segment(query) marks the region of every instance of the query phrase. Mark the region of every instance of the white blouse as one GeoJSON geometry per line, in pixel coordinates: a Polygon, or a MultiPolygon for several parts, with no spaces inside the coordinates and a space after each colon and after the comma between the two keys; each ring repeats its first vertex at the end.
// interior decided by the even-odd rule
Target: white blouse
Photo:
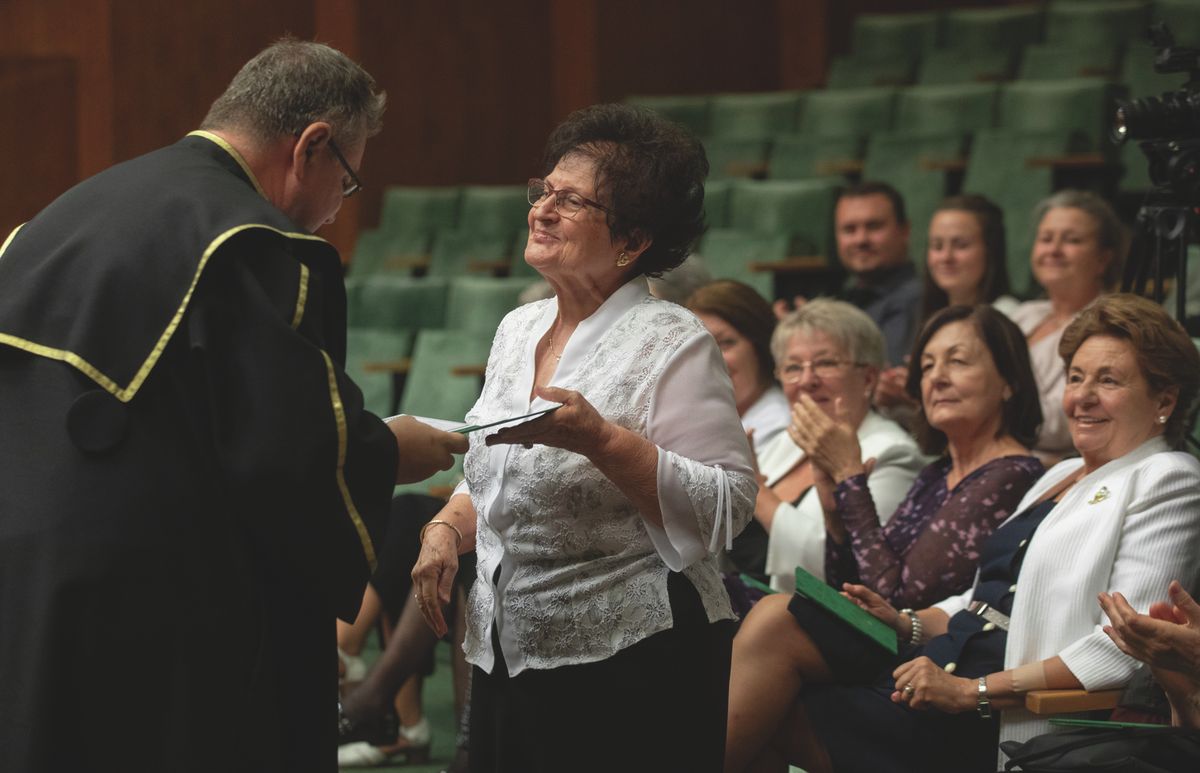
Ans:
{"type": "MultiPolygon", "coordinates": [[[[509,673],[603,660],[646,637],[673,627],[666,580],[669,571],[681,571],[697,589],[710,621],[734,617],[718,569],[716,554],[752,517],[756,488],[748,444],[737,415],[730,380],[713,338],[689,311],[649,295],[646,279],[639,276],[618,290],[574,330],[550,383],[554,386],[578,391],[609,421],[642,435],[658,446],[657,482],[663,527],[651,523],[586,457],[548,446],[484,445],[485,431],[474,433],[464,462],[465,482],[477,514],[477,578],[468,599],[466,659],[490,673],[495,661],[490,633],[494,623],[509,673]]],[[[537,343],[557,317],[557,300],[550,299],[518,307],[501,322],[490,353],[483,392],[466,419],[475,424],[550,406],[544,400],[531,400],[537,343]]]]}
{"type": "Polygon", "coordinates": [[[756,454],[789,425],[791,417],[791,408],[781,388],[772,384],[746,411],[741,418],[743,428],[748,431],[754,429],[753,449],[756,454]]]}
{"type": "MultiPolygon", "coordinates": [[[[825,520],[816,487],[811,486],[796,505],[782,501],[775,510],[769,535],[766,572],[774,589],[790,593],[795,587],[794,571],[798,565],[821,579],[825,578],[825,520]]],[[[881,525],[886,524],[929,459],[921,454],[914,439],[898,424],[869,411],[858,428],[857,435],[864,459],[875,458],[877,463],[867,481],[881,525]]],[[[758,462],[767,486],[772,486],[804,459],[805,454],[786,433],[779,436],[759,453],[758,462]]]]}
{"type": "MultiPolygon", "coordinates": [[[[1029,347],[1030,362],[1038,388],[1043,419],[1034,450],[1053,458],[1075,453],[1062,403],[1065,386],[1065,368],[1058,352],[1058,346],[1067,325],[1063,325],[1051,334],[1029,347]]],[[[1052,312],[1050,300],[1037,300],[1023,303],[1009,315],[1026,336],[1030,335],[1052,312]]]]}

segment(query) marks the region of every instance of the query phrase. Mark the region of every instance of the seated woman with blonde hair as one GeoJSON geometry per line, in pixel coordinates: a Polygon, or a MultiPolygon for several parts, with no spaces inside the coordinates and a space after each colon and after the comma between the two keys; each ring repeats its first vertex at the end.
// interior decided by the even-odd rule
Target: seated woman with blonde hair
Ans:
{"type": "Polygon", "coordinates": [[[1124,686],[1140,666],[1105,635],[1097,593],[1120,587],[1134,608],[1148,605],[1172,577],[1194,583],[1200,538],[1200,462],[1177,448],[1200,385],[1200,355],[1185,331],[1157,305],[1133,295],[1104,296],[1082,311],[1065,331],[1058,349],[1067,373],[1063,407],[1079,457],[1059,463],[1031,488],[1010,518],[984,544],[974,587],[914,613],[902,613],[863,585],[844,585],[845,594],[897,632],[901,653],[890,657],[881,647],[862,659],[826,648],[782,604],[757,604],[735,640],[725,771],[785,771],[788,760],[813,773],[824,771],[996,771],[999,740],[1023,741],[1048,730],[1047,722],[1024,710],[1024,692],[1035,689],[1110,689],[1124,686]],[[740,658],[737,651],[757,628],[755,657],[740,658]]]}

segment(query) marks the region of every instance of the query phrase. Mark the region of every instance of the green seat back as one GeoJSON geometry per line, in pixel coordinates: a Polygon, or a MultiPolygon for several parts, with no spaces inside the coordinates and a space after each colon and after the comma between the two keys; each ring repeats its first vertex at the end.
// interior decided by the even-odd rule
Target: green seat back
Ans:
{"type": "Polygon", "coordinates": [[[799,124],[799,132],[817,136],[857,137],[892,128],[896,88],[861,88],[857,89],[832,89],[823,91],[811,92],[806,99],[799,124]]]}
{"type": "Polygon", "coordinates": [[[1061,131],[1024,132],[1004,129],[984,129],[974,135],[962,188],[964,192],[982,194],[991,199],[1004,211],[1009,279],[1013,294],[1028,299],[1034,290],[1030,273],[1030,253],[1034,235],[1033,208],[1053,191],[1053,170],[1049,167],[1028,167],[1025,160],[1033,157],[1059,155],[1067,152],[1070,141],[1068,135],[1061,131]]]}
{"type": "Polygon", "coordinates": [[[943,20],[943,40],[945,47],[962,51],[977,51],[1003,49],[1016,49],[1042,40],[1043,15],[1042,9],[1034,4],[1006,7],[976,8],[959,8],[946,11],[943,20]]]}
{"type": "Polygon", "coordinates": [[[366,408],[382,418],[396,413],[396,398],[393,373],[384,371],[368,371],[365,366],[369,363],[387,363],[399,361],[411,355],[415,335],[414,331],[353,328],[347,330],[346,372],[361,390],[366,408]]]}
{"type": "Polygon", "coordinates": [[[1017,78],[1025,80],[1051,80],[1081,77],[1098,77],[1112,79],[1116,77],[1118,54],[1116,49],[1099,46],[1071,47],[1056,43],[1028,45],[1022,52],[1017,78]]]}
{"type": "Polygon", "coordinates": [[[1046,10],[1045,42],[1071,46],[1110,49],[1124,46],[1127,42],[1144,37],[1148,19],[1148,4],[1143,0],[1058,0],[1049,5],[1046,10]]]}
{"type": "Polygon", "coordinates": [[[994,83],[1012,79],[1015,57],[1013,51],[1007,48],[981,48],[977,49],[940,49],[929,52],[922,58],[916,78],[916,83],[929,85],[950,84],[994,83]]]}
{"type": "Polygon", "coordinates": [[[898,98],[895,125],[895,130],[915,133],[940,134],[970,132],[995,126],[999,86],[992,84],[952,84],[948,85],[927,85],[917,86],[901,91],[898,98]]]}
{"type": "Polygon", "coordinates": [[[699,244],[699,253],[714,279],[733,279],[748,284],[769,300],[774,298],[773,275],[766,272],[750,272],[749,265],[753,262],[776,262],[788,257],[790,238],[787,234],[765,233],[726,228],[709,229],[699,244]]]}
{"type": "Polygon", "coordinates": [[[903,196],[911,228],[910,243],[910,256],[919,267],[924,265],[929,221],[934,211],[947,192],[946,172],[933,162],[955,160],[962,158],[964,138],[961,134],[934,136],[922,133],[897,132],[873,134],[868,143],[862,179],[888,182],[903,196]]]}
{"type": "Polygon", "coordinates": [[[1050,81],[1015,81],[1003,86],[1000,95],[998,125],[1003,128],[1021,131],[1057,131],[1069,133],[1074,141],[1071,150],[1087,152],[1112,148],[1107,138],[1113,122],[1116,97],[1124,91],[1114,84],[1095,78],[1076,78],[1050,81]]]}
{"type": "Polygon", "coordinates": [[[878,57],[867,55],[836,56],[831,63],[826,84],[828,88],[852,88],[908,85],[914,81],[918,58],[912,54],[896,54],[883,57],[878,57]]]}
{"type": "Polygon", "coordinates": [[[433,277],[456,278],[468,273],[470,263],[474,261],[509,263],[512,240],[508,233],[498,235],[455,229],[441,229],[436,233],[430,255],[430,262],[427,275],[433,277]]]}
{"type": "Polygon", "coordinates": [[[704,208],[705,212],[705,222],[709,228],[718,228],[727,226],[729,215],[729,202],[731,194],[731,184],[730,180],[710,179],[705,182],[704,208]]]}
{"type": "Polygon", "coordinates": [[[827,137],[798,134],[776,135],[772,144],[768,162],[768,177],[772,179],[806,179],[816,177],[838,177],[843,174],[845,164],[861,160],[864,150],[864,141],[857,136],[827,137]]]}
{"type": "Polygon", "coordinates": [[[764,138],[723,138],[717,137],[707,139],[704,144],[710,167],[709,175],[711,179],[716,180],[760,175],[765,168],[771,141],[764,138]]]}
{"type": "Polygon", "coordinates": [[[893,54],[908,54],[932,49],[938,46],[940,18],[938,13],[894,13],[890,14],[860,14],[854,18],[851,36],[851,50],[858,55],[881,57],[893,54]]]}
{"type": "Polygon", "coordinates": [[[457,227],[462,231],[493,236],[500,234],[511,234],[514,229],[525,225],[530,208],[527,197],[527,186],[521,185],[472,185],[463,187],[457,227]]]}
{"type": "Polygon", "coordinates": [[[391,275],[371,275],[363,278],[353,278],[347,281],[348,324],[354,327],[398,331],[444,326],[448,286],[446,280],[432,277],[419,278],[391,275]]]}
{"type": "Polygon", "coordinates": [[[381,209],[379,230],[391,233],[430,232],[438,228],[453,227],[457,224],[461,192],[459,187],[428,187],[390,186],[384,190],[381,209]]]}
{"type": "Polygon", "coordinates": [[[626,103],[651,109],[671,120],[686,127],[699,136],[706,136],[709,132],[708,128],[710,97],[706,95],[666,95],[662,96],[634,95],[626,98],[626,103]]]}
{"type": "Polygon", "coordinates": [[[777,133],[794,131],[803,97],[802,92],[794,91],[773,92],[714,95],[710,100],[708,134],[710,138],[725,137],[762,139],[777,133]]]}
{"type": "Polygon", "coordinates": [[[829,255],[831,236],[833,207],[838,185],[837,181],[825,179],[793,180],[738,181],[733,184],[730,203],[730,227],[741,230],[771,234],[784,234],[791,238],[789,248],[792,255],[829,255]]]}
{"type": "Polygon", "coordinates": [[[518,296],[532,282],[526,277],[495,278],[491,277],[460,277],[451,282],[447,302],[445,322],[445,328],[472,332],[490,342],[500,322],[507,313],[519,305],[518,296]]]}
{"type": "Polygon", "coordinates": [[[509,277],[525,278],[529,283],[540,279],[540,275],[524,261],[524,254],[528,239],[528,226],[515,231],[512,239],[510,252],[511,256],[509,273],[509,277]]]}

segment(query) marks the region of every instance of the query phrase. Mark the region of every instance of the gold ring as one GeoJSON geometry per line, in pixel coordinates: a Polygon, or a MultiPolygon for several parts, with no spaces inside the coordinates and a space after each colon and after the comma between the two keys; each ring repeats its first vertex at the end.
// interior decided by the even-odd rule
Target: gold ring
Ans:
{"type": "Polygon", "coordinates": [[[911,696],[915,689],[911,682],[905,685],[902,691],[906,696],[911,696]]]}

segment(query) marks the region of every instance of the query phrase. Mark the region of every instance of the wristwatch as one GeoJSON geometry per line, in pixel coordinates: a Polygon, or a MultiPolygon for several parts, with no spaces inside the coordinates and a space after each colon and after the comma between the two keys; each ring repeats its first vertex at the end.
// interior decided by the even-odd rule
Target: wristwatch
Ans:
{"type": "Polygon", "coordinates": [[[988,691],[985,674],[978,679],[977,694],[977,708],[980,718],[985,719],[989,719],[992,715],[991,707],[988,695],[988,691]]]}

